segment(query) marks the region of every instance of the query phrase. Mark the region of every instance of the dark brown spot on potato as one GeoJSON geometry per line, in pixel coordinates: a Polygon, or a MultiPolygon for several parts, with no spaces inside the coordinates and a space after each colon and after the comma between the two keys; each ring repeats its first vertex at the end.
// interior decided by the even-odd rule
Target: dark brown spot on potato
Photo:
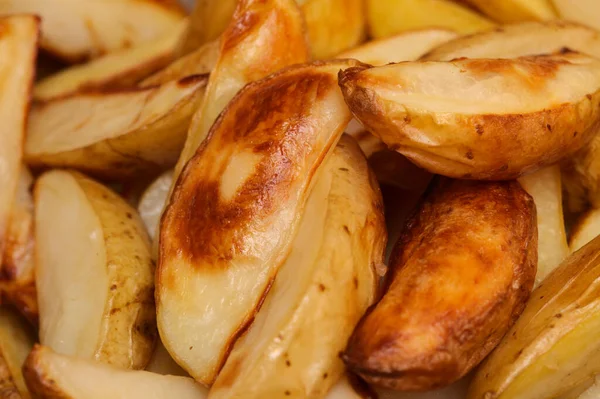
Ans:
{"type": "Polygon", "coordinates": [[[320,283],[319,284],[318,286],[320,291],[323,292],[326,290],[326,286],[324,284],[320,283]]]}
{"type": "Polygon", "coordinates": [[[473,151],[468,151],[465,155],[466,158],[470,160],[472,160],[474,157],[473,153],[471,152],[473,151]]]}

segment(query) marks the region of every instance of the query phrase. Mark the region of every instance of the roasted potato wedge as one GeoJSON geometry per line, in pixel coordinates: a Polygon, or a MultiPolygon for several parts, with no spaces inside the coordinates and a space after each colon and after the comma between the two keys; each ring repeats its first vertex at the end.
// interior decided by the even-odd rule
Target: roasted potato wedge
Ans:
{"type": "Polygon", "coordinates": [[[474,11],[448,0],[367,0],[367,13],[369,32],[372,37],[379,38],[390,36],[405,31],[434,27],[450,29],[459,33],[466,34],[489,29],[495,27],[494,23],[474,11]]]}
{"type": "Polygon", "coordinates": [[[561,18],[581,23],[591,27],[597,30],[600,30],[600,4],[594,0],[550,0],[556,9],[561,18]]]}
{"type": "Polygon", "coordinates": [[[590,206],[593,208],[600,208],[600,135],[596,134],[589,144],[573,155],[565,160],[562,164],[562,178],[566,195],[565,203],[568,211],[572,213],[578,213],[583,211],[590,206]]]}
{"type": "Polygon", "coordinates": [[[25,151],[26,163],[35,168],[62,167],[75,168],[103,178],[122,180],[142,175],[156,174],[174,165],[185,141],[186,131],[195,110],[202,99],[208,76],[192,76],[181,80],[143,89],[133,89],[110,93],[88,93],[55,100],[35,106],[30,113],[25,151]]]}
{"type": "Polygon", "coordinates": [[[35,341],[35,337],[29,326],[20,317],[15,311],[5,306],[0,306],[0,397],[4,399],[27,399],[31,398],[27,389],[21,370],[26,358],[33,346],[35,341]]]}
{"type": "Polygon", "coordinates": [[[31,392],[41,399],[104,399],[108,398],[121,399],[203,399],[207,397],[207,391],[197,384],[189,377],[162,375],[140,370],[126,370],[92,361],[61,355],[44,346],[36,345],[26,360],[23,370],[27,384],[31,392]]]}
{"type": "Polygon", "coordinates": [[[585,55],[570,52],[565,54],[525,57],[510,60],[498,59],[459,59],[449,62],[409,62],[373,68],[365,65],[350,68],[340,73],[340,82],[346,101],[355,115],[367,129],[417,165],[431,172],[451,177],[473,179],[510,179],[555,163],[575,153],[592,139],[600,125],[600,61],[585,55]]]}
{"type": "Polygon", "coordinates": [[[370,171],[366,160],[355,140],[345,136],[322,167],[307,202],[290,254],[278,273],[262,306],[248,332],[236,344],[211,389],[211,398],[218,399],[284,398],[288,396],[306,398],[323,398],[344,372],[344,365],[337,355],[343,349],[358,320],[375,299],[379,281],[375,265],[382,265],[387,238],[381,195],[379,188],[370,171]]]}
{"type": "Polygon", "coordinates": [[[227,107],[211,130],[209,137],[189,163],[178,180],[161,222],[159,260],[157,275],[157,308],[159,329],[163,342],[176,361],[197,380],[207,385],[211,384],[241,332],[251,323],[279,268],[284,262],[291,247],[316,170],[335,145],[351,117],[337,84],[337,71],[356,63],[350,59],[292,67],[245,87],[227,107]]]}
{"type": "Polygon", "coordinates": [[[581,214],[572,229],[570,234],[569,243],[570,251],[573,252],[577,251],[595,238],[600,234],[600,209],[591,209],[581,214]]]}
{"type": "Polygon", "coordinates": [[[77,172],[51,171],[41,176],[35,184],[35,203],[36,277],[40,314],[40,341],[58,353],[96,360],[124,368],[142,369],[146,366],[153,351],[156,338],[154,295],[154,267],[150,254],[150,243],[141,220],[133,208],[111,190],[77,172]]]}
{"type": "Polygon", "coordinates": [[[476,8],[489,17],[494,20],[503,23],[511,23],[535,20],[549,20],[557,17],[550,0],[461,0],[476,8]]]}
{"type": "Polygon", "coordinates": [[[552,273],[542,283],[532,294],[524,312],[496,349],[477,372],[469,391],[469,399],[501,399],[505,398],[536,399],[548,399],[555,398],[586,381],[593,379],[594,375],[600,372],[600,364],[597,360],[600,353],[600,342],[597,338],[597,332],[600,327],[599,297],[600,257],[600,238],[596,238],[578,251],[572,254],[552,273]]]}
{"type": "Polygon", "coordinates": [[[534,283],[537,259],[537,227],[533,199],[515,182],[480,182],[461,180],[438,179],[433,185],[420,207],[407,222],[407,227],[397,243],[390,261],[391,274],[384,297],[361,321],[354,332],[342,357],[348,367],[370,383],[398,390],[427,390],[445,386],[461,378],[482,360],[498,343],[523,310],[534,283]]]}
{"type": "Polygon", "coordinates": [[[42,35],[40,44],[43,49],[69,62],[78,62],[120,49],[132,47],[143,42],[157,39],[179,23],[185,15],[182,9],[173,6],[164,1],[150,0],[122,0],[100,1],[62,0],[2,0],[0,4],[0,15],[28,13],[39,15],[42,20],[42,35]]]}

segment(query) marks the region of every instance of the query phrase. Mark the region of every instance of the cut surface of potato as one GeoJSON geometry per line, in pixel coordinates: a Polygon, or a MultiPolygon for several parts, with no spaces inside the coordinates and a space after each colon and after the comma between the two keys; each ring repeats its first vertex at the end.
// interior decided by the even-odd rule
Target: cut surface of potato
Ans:
{"type": "Polygon", "coordinates": [[[182,10],[167,6],[166,2],[151,0],[113,0],[109,1],[83,0],[3,0],[0,4],[0,14],[12,14],[29,13],[39,15],[42,20],[42,35],[40,44],[43,49],[61,58],[71,62],[80,61],[120,49],[132,47],[140,43],[158,38],[176,25],[184,16],[182,10]]]}
{"type": "Polygon", "coordinates": [[[534,20],[548,20],[556,18],[556,14],[549,0],[461,0],[478,9],[492,19],[502,23],[509,23],[534,20]]]}
{"type": "Polygon", "coordinates": [[[5,306],[0,306],[0,397],[10,399],[29,399],[30,397],[21,370],[26,358],[33,346],[35,341],[34,335],[30,328],[20,316],[13,310],[5,306]],[[13,384],[6,384],[7,380],[13,384]],[[7,387],[6,385],[12,385],[12,388],[7,387]]]}
{"type": "Polygon", "coordinates": [[[155,239],[157,235],[161,216],[170,192],[170,188],[173,183],[173,171],[169,170],[160,175],[144,192],[139,202],[138,209],[140,215],[145,225],[151,240],[155,239]]]}
{"type": "Polygon", "coordinates": [[[289,252],[315,173],[326,155],[332,150],[351,117],[337,84],[337,72],[356,62],[340,60],[329,63],[306,64],[290,68],[247,86],[234,98],[213,127],[209,137],[185,168],[176,185],[161,222],[156,294],[159,330],[164,344],[177,362],[197,380],[207,385],[213,382],[231,347],[245,328],[250,324],[277,272],[289,252]]]}
{"type": "Polygon", "coordinates": [[[41,176],[36,183],[35,196],[36,281],[40,312],[40,341],[59,353],[100,361],[124,368],[144,369],[150,358],[156,339],[153,274],[154,269],[150,254],[150,244],[142,223],[135,210],[116,194],[98,183],[75,172],[51,171],[41,176]]]}
{"type": "Polygon", "coordinates": [[[55,353],[48,347],[36,345],[27,359],[23,370],[29,390],[41,399],[69,398],[76,399],[166,399],[203,399],[207,397],[207,391],[197,384],[189,377],[162,375],[140,370],[126,370],[88,360],[79,359],[55,353]]]}
{"type": "Polygon", "coordinates": [[[420,391],[443,387],[460,379],[480,362],[498,343],[523,310],[534,283],[537,258],[537,227],[533,200],[517,182],[481,182],[438,178],[431,186],[423,202],[406,223],[407,227],[396,244],[390,262],[391,271],[383,298],[361,321],[354,332],[342,357],[348,367],[370,383],[397,390],[420,391]]]}
{"type": "Polygon", "coordinates": [[[189,377],[189,374],[184,370],[175,362],[159,339],[153,354],[146,368],[146,371],[163,375],[185,376],[189,377]]]}
{"type": "Polygon", "coordinates": [[[566,196],[566,207],[569,212],[576,213],[583,211],[590,206],[593,208],[600,208],[600,135],[596,134],[589,144],[563,162],[561,166],[563,183],[566,196]]]}
{"type": "Polygon", "coordinates": [[[589,379],[600,372],[600,364],[597,360],[600,355],[600,342],[597,338],[597,332],[600,327],[600,238],[596,238],[578,251],[572,254],[552,273],[542,283],[532,294],[524,312],[496,349],[478,370],[469,390],[469,399],[510,399],[514,398],[527,399],[556,398],[589,379]]]}
{"type": "Polygon", "coordinates": [[[569,242],[571,252],[575,252],[597,237],[600,233],[600,209],[590,209],[581,215],[575,224],[571,231],[569,242]]]}
{"type": "Polygon", "coordinates": [[[561,18],[581,23],[591,27],[597,30],[600,30],[600,4],[594,0],[549,0],[552,2],[561,18]]]}
{"type": "Polygon", "coordinates": [[[98,176],[115,179],[124,179],[139,175],[160,172],[175,164],[184,142],[187,128],[197,105],[201,102],[207,80],[207,76],[192,76],[181,80],[143,89],[132,89],[111,93],[88,93],[55,100],[34,107],[30,113],[25,151],[26,162],[33,167],[67,167],[79,169],[98,176]]]}
{"type": "Polygon", "coordinates": [[[386,236],[381,195],[363,154],[354,139],[345,136],[322,167],[307,202],[290,254],[278,273],[260,310],[245,335],[235,345],[211,390],[211,398],[249,398],[323,397],[344,372],[344,366],[338,355],[343,349],[358,320],[375,299],[379,277],[374,266],[383,264],[386,236]]]}
{"type": "Polygon", "coordinates": [[[380,137],[388,146],[404,155],[414,163],[431,172],[451,177],[474,179],[511,179],[569,157],[591,140],[600,124],[600,61],[585,55],[570,52],[565,54],[525,57],[514,59],[459,59],[449,62],[408,62],[372,68],[364,65],[347,69],[340,74],[340,84],[346,100],[354,114],[368,130],[380,137]]]}

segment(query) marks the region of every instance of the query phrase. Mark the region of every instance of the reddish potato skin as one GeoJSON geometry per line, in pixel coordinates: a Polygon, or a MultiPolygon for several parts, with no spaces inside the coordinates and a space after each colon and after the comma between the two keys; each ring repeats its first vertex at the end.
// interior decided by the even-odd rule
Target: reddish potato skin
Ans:
{"type": "Polygon", "coordinates": [[[348,367],[370,383],[397,390],[429,390],[447,385],[462,377],[481,361],[496,345],[522,312],[533,288],[537,265],[537,233],[536,212],[533,200],[516,181],[498,182],[465,181],[437,178],[428,190],[421,206],[413,213],[395,247],[390,263],[390,275],[382,300],[365,315],[355,330],[342,357],[348,367]]]}

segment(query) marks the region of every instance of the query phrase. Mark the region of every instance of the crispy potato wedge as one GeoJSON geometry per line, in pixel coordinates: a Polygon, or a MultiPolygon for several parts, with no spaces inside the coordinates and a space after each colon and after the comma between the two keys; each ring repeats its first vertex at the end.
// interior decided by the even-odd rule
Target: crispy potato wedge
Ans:
{"type": "Polygon", "coordinates": [[[460,59],[449,62],[409,62],[373,68],[365,65],[350,68],[340,73],[340,82],[346,101],[355,115],[366,128],[417,165],[431,172],[451,177],[474,179],[511,179],[567,158],[588,143],[595,134],[600,124],[600,61],[585,55],[570,52],[565,54],[525,57],[510,60],[500,59],[460,59]]]}
{"type": "Polygon", "coordinates": [[[522,177],[518,180],[521,185],[534,200],[537,212],[538,238],[538,262],[536,278],[536,286],[548,276],[569,255],[570,251],[567,242],[562,205],[562,195],[561,174],[559,165],[554,165],[522,177]]]}
{"type": "Polygon", "coordinates": [[[142,195],[138,205],[138,211],[144,223],[152,241],[157,237],[160,220],[164,208],[168,199],[170,192],[170,188],[173,183],[173,170],[168,170],[155,179],[147,188],[142,195]]]}
{"type": "Polygon", "coordinates": [[[600,208],[600,135],[596,134],[589,144],[563,162],[561,166],[562,172],[562,177],[566,198],[565,202],[567,210],[572,213],[578,213],[583,211],[590,206],[593,208],[600,208]]]}
{"type": "Polygon", "coordinates": [[[493,20],[503,23],[511,23],[535,20],[549,20],[557,17],[550,0],[461,0],[479,10],[493,20]]]}
{"type": "Polygon", "coordinates": [[[197,380],[207,385],[211,384],[240,333],[250,324],[275,276],[290,250],[316,170],[334,146],[351,117],[337,84],[337,71],[355,63],[351,59],[292,67],[245,87],[228,106],[211,130],[209,137],[189,163],[178,180],[161,222],[159,260],[157,275],[157,307],[159,328],[163,342],[176,361],[197,380]]]}
{"type": "Polygon", "coordinates": [[[21,369],[35,341],[34,335],[30,328],[15,311],[5,306],[0,306],[0,397],[4,399],[27,399],[31,398],[25,384],[21,369]]]}
{"type": "Polygon", "coordinates": [[[537,258],[537,227],[533,199],[515,182],[482,182],[440,179],[433,184],[422,205],[407,222],[407,227],[397,243],[390,261],[391,275],[384,297],[361,321],[352,336],[342,357],[348,367],[370,383],[398,390],[427,390],[445,386],[461,378],[482,360],[498,343],[523,310],[534,283],[537,258]]]}
{"type": "Polygon", "coordinates": [[[600,353],[600,341],[596,338],[600,324],[599,300],[600,256],[600,238],[596,238],[578,251],[572,254],[552,273],[542,283],[532,294],[524,312],[496,349],[478,370],[469,390],[469,399],[502,399],[507,398],[536,399],[555,398],[593,377],[600,372],[600,364],[597,360],[600,353]]]}
{"type": "Polygon", "coordinates": [[[153,354],[146,368],[146,371],[163,375],[168,375],[185,376],[189,377],[189,374],[184,370],[175,362],[162,343],[163,342],[159,339],[153,354]]]}
{"type": "Polygon", "coordinates": [[[197,384],[189,377],[162,375],[140,370],[126,370],[84,359],[78,359],[53,352],[50,348],[44,346],[36,345],[27,359],[23,369],[27,385],[31,391],[41,399],[168,399],[172,398],[183,399],[203,399],[207,397],[207,393],[205,389],[197,384]]]}
{"type": "Polygon", "coordinates": [[[575,21],[591,27],[597,30],[600,30],[600,4],[594,0],[551,0],[551,1],[561,18],[568,20],[575,21]]]}
{"type": "Polygon", "coordinates": [[[41,176],[35,184],[35,199],[36,279],[40,312],[40,342],[59,353],[95,360],[124,368],[140,369],[145,367],[153,353],[156,337],[154,294],[154,267],[150,254],[150,243],[141,220],[133,208],[111,190],[77,172],[51,171],[41,176]]]}
{"type": "Polygon", "coordinates": [[[173,61],[179,38],[187,25],[187,21],[182,21],[163,36],[155,40],[144,42],[134,47],[120,50],[97,58],[87,63],[73,66],[47,77],[35,84],[34,91],[34,99],[38,101],[47,101],[55,98],[68,96],[80,92],[131,87],[154,72],[168,65],[173,61]]]}
{"type": "Polygon", "coordinates": [[[262,306],[248,332],[237,342],[211,389],[211,399],[238,398],[284,398],[288,397],[323,398],[344,372],[344,366],[338,355],[345,345],[357,322],[376,297],[379,280],[375,266],[383,264],[387,236],[381,194],[363,154],[354,140],[345,135],[322,168],[309,197],[290,253],[280,270],[262,306]]]}
{"type": "Polygon", "coordinates": [[[572,229],[570,234],[569,243],[570,251],[573,252],[577,251],[595,238],[600,234],[600,209],[591,209],[581,214],[572,229]]]}
{"type": "Polygon", "coordinates": [[[505,25],[495,30],[481,32],[468,36],[463,36],[445,43],[434,49],[421,59],[428,61],[448,61],[458,58],[513,58],[532,55],[556,53],[565,48],[591,55],[597,58],[600,57],[600,33],[583,25],[564,21],[549,21],[545,22],[529,22],[509,25],[505,25]]]}
{"type": "Polygon", "coordinates": [[[119,180],[159,173],[174,165],[183,146],[186,131],[195,110],[202,99],[208,76],[196,76],[144,89],[133,89],[110,93],[88,93],[55,100],[35,106],[30,113],[25,151],[26,162],[34,168],[65,167],[78,169],[100,177],[119,180]]]}
{"type": "Polygon", "coordinates": [[[110,1],[54,0],[2,0],[0,4],[0,14],[12,14],[29,13],[39,15],[42,19],[42,35],[40,44],[43,49],[69,62],[78,62],[120,49],[132,47],[143,42],[157,39],[176,25],[185,15],[182,9],[170,6],[166,2],[154,0],[114,0],[110,1]]]}
{"type": "Polygon", "coordinates": [[[369,32],[372,37],[379,38],[390,36],[405,31],[434,27],[450,29],[462,34],[466,34],[489,29],[495,27],[494,23],[474,11],[448,0],[367,0],[367,13],[369,32]]]}

